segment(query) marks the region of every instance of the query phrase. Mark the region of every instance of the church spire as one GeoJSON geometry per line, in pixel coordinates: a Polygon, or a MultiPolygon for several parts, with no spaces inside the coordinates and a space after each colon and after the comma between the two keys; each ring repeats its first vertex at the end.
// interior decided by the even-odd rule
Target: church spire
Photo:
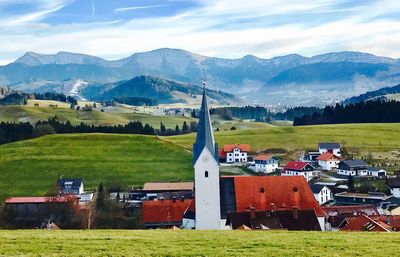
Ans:
{"type": "Polygon", "coordinates": [[[195,144],[193,146],[193,164],[195,164],[199,156],[205,147],[206,147],[218,162],[218,149],[215,143],[211,121],[210,115],[207,102],[206,93],[205,83],[203,83],[203,94],[200,112],[199,115],[199,121],[197,129],[197,135],[195,144]]]}

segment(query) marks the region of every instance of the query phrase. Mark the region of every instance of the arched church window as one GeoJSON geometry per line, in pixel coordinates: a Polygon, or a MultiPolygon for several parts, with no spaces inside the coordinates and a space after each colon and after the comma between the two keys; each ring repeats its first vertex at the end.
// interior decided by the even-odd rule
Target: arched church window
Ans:
{"type": "Polygon", "coordinates": [[[205,171],[205,177],[207,178],[209,175],[208,171],[205,171]]]}

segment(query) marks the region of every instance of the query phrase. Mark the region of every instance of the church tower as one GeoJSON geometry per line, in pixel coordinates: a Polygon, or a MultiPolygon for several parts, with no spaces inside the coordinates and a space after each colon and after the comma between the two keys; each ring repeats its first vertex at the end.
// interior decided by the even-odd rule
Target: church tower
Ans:
{"type": "Polygon", "coordinates": [[[218,148],[215,143],[206,96],[206,90],[204,88],[197,132],[196,142],[193,146],[193,161],[195,176],[195,223],[196,229],[200,229],[204,230],[211,229],[220,229],[221,224],[220,203],[220,180],[218,154],[218,148]]]}

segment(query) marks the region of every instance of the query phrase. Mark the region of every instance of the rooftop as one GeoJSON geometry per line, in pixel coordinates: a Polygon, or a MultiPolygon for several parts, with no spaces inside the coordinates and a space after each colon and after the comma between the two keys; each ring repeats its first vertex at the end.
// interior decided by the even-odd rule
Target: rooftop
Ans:
{"type": "Polygon", "coordinates": [[[248,144],[227,144],[226,146],[225,144],[223,148],[224,152],[232,152],[235,148],[239,148],[241,151],[245,152],[249,152],[250,150],[250,145],[248,144]]]}
{"type": "Polygon", "coordinates": [[[145,191],[192,191],[194,188],[194,182],[148,182],[150,183],[145,183],[143,189],[145,191]]]}
{"type": "Polygon", "coordinates": [[[333,160],[337,160],[341,159],[337,156],[331,153],[327,152],[325,153],[324,153],[318,156],[317,159],[318,160],[324,161],[333,160]]]}
{"type": "Polygon", "coordinates": [[[37,203],[63,203],[72,202],[80,198],[76,197],[78,196],[69,195],[68,196],[50,197],[11,197],[6,199],[5,203],[8,204],[37,203]]]}
{"type": "Polygon", "coordinates": [[[319,148],[328,149],[337,149],[339,148],[340,150],[340,145],[339,143],[331,142],[321,142],[323,143],[319,143],[319,148]]]}

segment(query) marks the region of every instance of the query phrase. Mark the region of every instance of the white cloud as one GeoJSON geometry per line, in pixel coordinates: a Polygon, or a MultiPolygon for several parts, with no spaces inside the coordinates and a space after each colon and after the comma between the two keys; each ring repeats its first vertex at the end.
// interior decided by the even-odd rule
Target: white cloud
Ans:
{"type": "MultiPolygon", "coordinates": [[[[33,51],[45,53],[54,53],[61,50],[86,53],[112,59],[128,56],[134,52],[145,51],[163,47],[180,48],[206,55],[233,58],[241,57],[247,54],[253,54],[265,58],[293,53],[297,53],[309,56],[331,51],[354,50],[399,58],[400,54],[397,45],[400,40],[400,20],[373,19],[377,16],[400,10],[400,2],[384,0],[366,5],[354,6],[343,5],[338,7],[338,1],[327,0],[315,2],[310,0],[294,1],[261,0],[257,1],[221,0],[201,0],[201,7],[170,17],[161,17],[143,18],[125,22],[86,24],[73,24],[52,26],[46,25],[33,27],[21,26],[21,20],[14,26],[8,28],[11,32],[0,32],[0,42],[5,42],[0,50],[0,56],[4,53],[12,53],[15,58],[27,51],[33,51]],[[290,19],[292,14],[303,13],[316,15],[329,12],[343,12],[336,19],[325,21],[321,14],[321,22],[310,23],[306,21],[298,23],[282,22],[277,25],[251,26],[257,24],[259,18],[272,24],[277,17],[290,19]],[[248,19],[252,21],[249,26],[242,26],[239,19],[248,19]],[[225,24],[230,24],[229,29],[224,28],[225,24]]],[[[29,20],[38,20],[46,14],[39,14],[29,20]]],[[[51,7],[45,10],[52,11],[51,7]]]]}
{"type": "Polygon", "coordinates": [[[136,10],[145,9],[149,9],[154,8],[167,6],[164,4],[159,4],[157,5],[140,6],[133,6],[129,7],[119,8],[114,9],[114,12],[122,12],[136,10]]]}

